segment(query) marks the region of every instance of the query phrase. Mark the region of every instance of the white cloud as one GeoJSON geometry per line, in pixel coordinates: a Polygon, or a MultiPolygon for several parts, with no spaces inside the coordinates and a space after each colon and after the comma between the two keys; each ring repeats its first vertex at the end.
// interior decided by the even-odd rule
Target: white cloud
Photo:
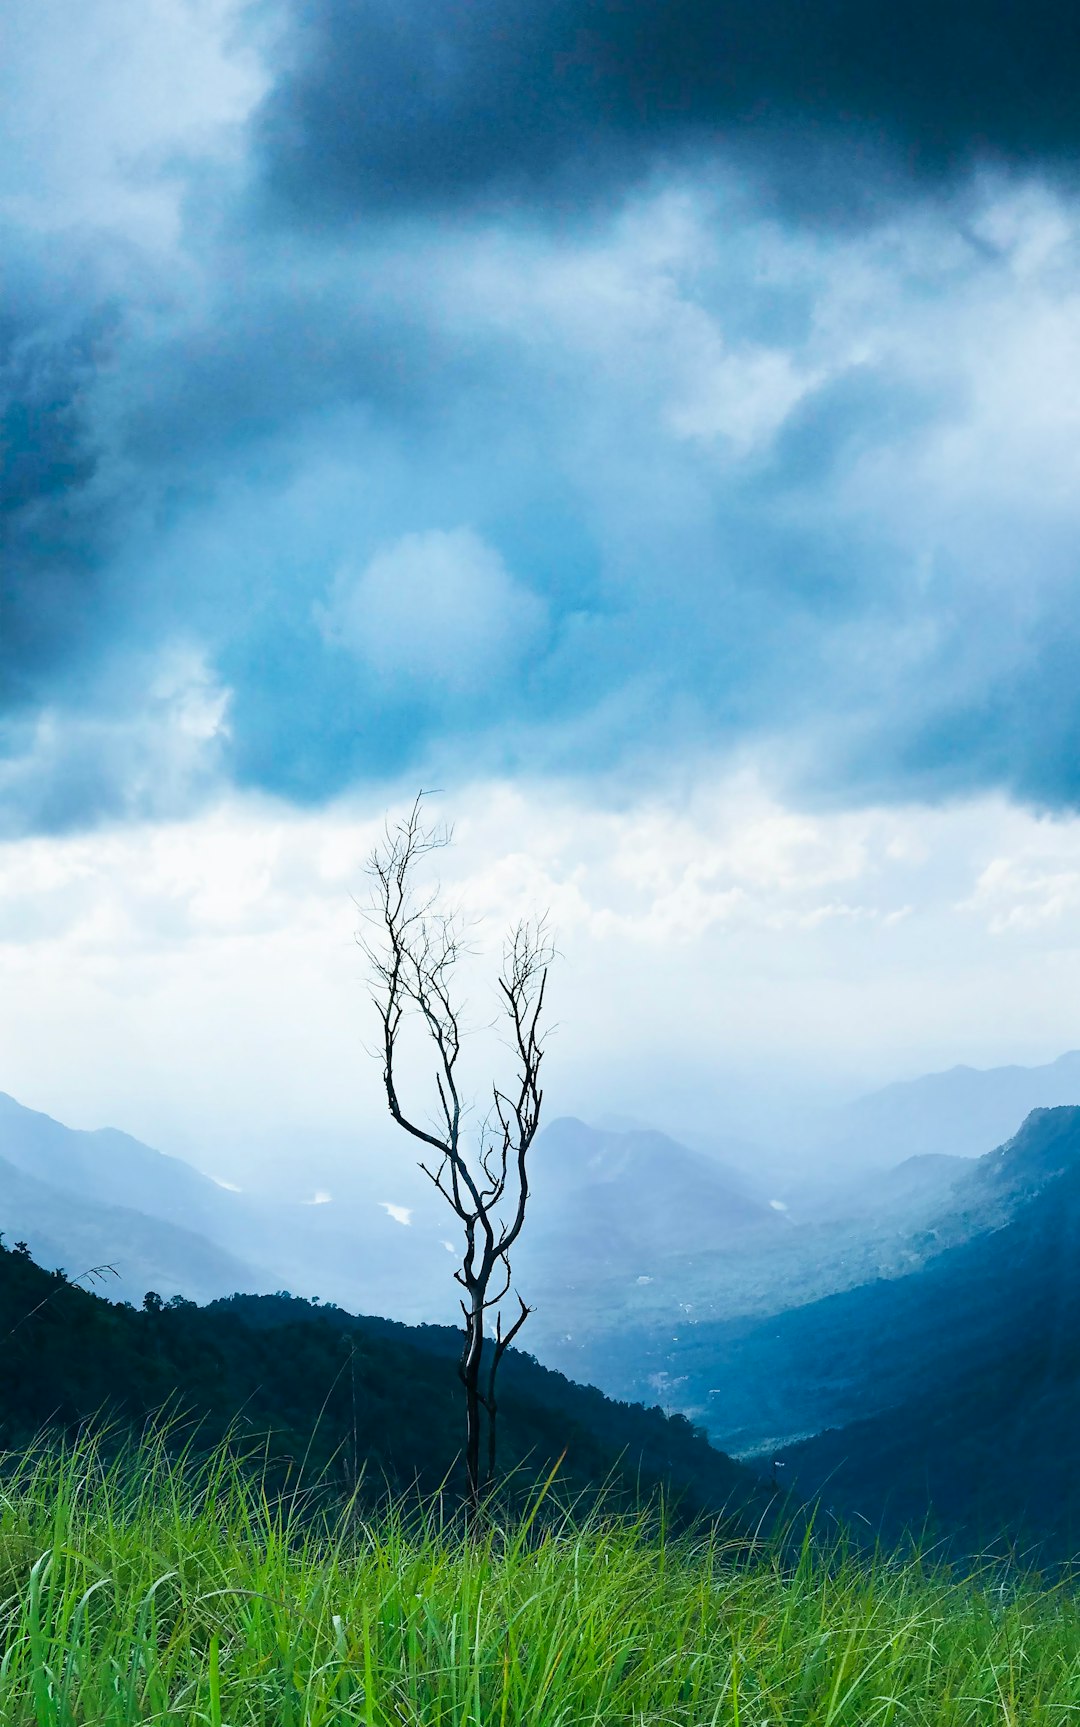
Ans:
{"type": "Polygon", "coordinates": [[[237,28],[243,0],[143,0],[134,8],[123,0],[97,0],[86,6],[63,0],[6,0],[0,34],[0,93],[4,101],[6,149],[0,165],[0,211],[29,226],[69,231],[85,224],[137,235],[139,243],[176,239],[183,183],[171,159],[191,153],[236,151],[236,129],[266,85],[255,54],[242,50],[237,28]]]}
{"type": "MultiPolygon", "coordinates": [[[[1023,616],[1026,588],[1052,589],[1060,578],[1044,559],[1017,572],[1022,547],[1062,523],[1080,530],[1080,204],[1033,181],[1011,184],[987,175],[961,199],[908,204],[891,220],[844,232],[784,226],[749,208],[737,185],[651,189],[602,226],[558,232],[457,228],[400,239],[379,256],[382,292],[389,301],[406,297],[433,326],[458,341],[490,344],[502,368],[515,364],[518,398],[540,426],[559,424],[549,456],[580,490],[612,571],[618,572],[642,527],[657,536],[659,580],[675,589],[707,579],[691,560],[681,572],[658,548],[678,543],[668,506],[691,518],[715,508],[695,461],[672,451],[672,443],[714,444],[712,473],[767,455],[801,403],[829,387],[876,385],[882,406],[873,426],[856,402],[849,415],[851,442],[835,471],[822,471],[821,486],[789,506],[766,490],[763,510],[793,509],[789,526],[812,530],[815,509],[832,532],[862,521],[900,555],[880,580],[900,588],[936,583],[934,610],[947,625],[951,590],[977,605],[988,589],[1023,616]]],[[[711,579],[744,580],[720,555],[711,579]]],[[[903,618],[881,632],[892,654],[903,618]]],[[[907,651],[918,660],[927,650],[913,633],[907,651]]],[[[868,570],[862,578],[880,603],[885,597],[868,570]]],[[[994,632],[990,607],[979,640],[994,632]]]]}
{"type": "Polygon", "coordinates": [[[41,709],[22,735],[17,730],[0,765],[0,820],[11,828],[52,829],[82,825],[101,814],[142,819],[188,813],[206,798],[220,778],[222,748],[229,736],[230,690],[219,682],[200,647],[182,643],[166,646],[158,655],[121,666],[110,665],[102,676],[98,707],[84,713],[66,711],[57,704],[41,709]]]}
{"type": "Polygon", "coordinates": [[[699,351],[688,358],[686,381],[675,392],[668,413],[668,423],[678,436],[701,440],[725,438],[738,454],[747,454],[756,448],[768,447],[793,410],[817,382],[812,375],[801,375],[789,353],[752,344],[733,352],[725,347],[714,328],[710,328],[699,344],[699,351]]]}
{"type": "Polygon", "coordinates": [[[412,1208],[389,1202],[380,1202],[381,1206],[392,1220],[401,1225],[410,1226],[412,1222],[412,1208]]]}
{"type": "Polygon", "coordinates": [[[1019,933],[1031,937],[1041,933],[1053,941],[1080,923],[1080,843],[1073,823],[1056,823],[1040,838],[1043,843],[1024,845],[1018,854],[994,857],[980,874],[971,897],[961,903],[960,909],[976,914],[996,937],[1019,933]]]}
{"type": "Polygon", "coordinates": [[[346,568],[338,573],[327,604],[317,611],[326,639],[349,650],[380,682],[411,685],[413,692],[429,689],[482,697],[491,681],[501,682],[525,657],[545,628],[544,604],[512,576],[498,552],[467,527],[450,530],[411,533],[379,551],[360,572],[346,568]]]}
{"type": "MultiPolygon", "coordinates": [[[[507,1052],[487,1027],[497,1008],[491,982],[503,928],[524,911],[550,907],[561,955],[552,978],[547,1110],[595,1116],[606,1109],[703,1131],[728,1117],[745,1083],[780,1093],[791,1079],[854,1086],[957,1061],[1047,1059],[1076,1042],[1074,977],[1080,960],[1080,819],[1046,821],[995,798],[943,809],[787,810],[750,776],[702,772],[693,797],[610,805],[556,783],[478,783],[442,800],[457,826],[456,846],[439,860],[447,891],[479,918],[480,953],[463,974],[474,1034],[463,1079],[481,1114],[488,1081],[507,1052]]],[[[414,1158],[386,1117],[361,958],[353,942],[364,859],[383,822],[382,799],[301,813],[264,799],[233,798],[197,819],[111,828],[89,836],[0,843],[0,1088],[77,1126],[119,1125],[250,1190],[265,1181],[268,1157],[299,1172],[296,1145],[339,1147],[319,1168],[321,1204],[355,1161],[413,1175],[414,1158]]],[[[405,1076],[425,1110],[430,1064],[410,1054],[405,1076]]]]}

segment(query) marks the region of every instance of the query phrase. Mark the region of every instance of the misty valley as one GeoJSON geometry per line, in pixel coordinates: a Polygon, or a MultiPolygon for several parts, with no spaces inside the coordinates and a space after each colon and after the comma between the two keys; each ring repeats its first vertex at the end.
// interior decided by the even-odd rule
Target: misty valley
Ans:
{"type": "MultiPolygon", "coordinates": [[[[554,1119],[534,1146],[530,1223],[513,1270],[533,1309],[525,1354],[508,1355],[506,1445],[536,1468],[568,1452],[563,1474],[584,1484],[615,1468],[679,1482],[688,1505],[812,1503],[859,1531],[893,1542],[927,1526],[958,1555],[1023,1545],[1049,1563],[1072,1559],[1080,1542],[1080,1053],[1041,1068],[962,1069],[891,1087],[814,1120],[802,1146],[757,1146],[729,1136],[687,1145],[650,1127],[554,1119]],[[552,1424],[558,1407],[578,1437],[564,1445],[552,1424]]],[[[237,1192],[115,1130],[76,1131],[0,1097],[0,1193],[5,1221],[0,1276],[7,1359],[0,1409],[9,1446],[54,1420],[69,1431],[108,1412],[134,1424],[171,1402],[223,1435],[239,1411],[299,1438],[335,1385],[342,1336],[354,1338],[348,1421],[332,1397],[319,1445],[329,1458],[345,1440],[388,1480],[436,1485],[455,1464],[454,1389],[455,1317],[440,1197],[402,1168],[394,1191],[362,1182],[318,1203],[237,1192]]]]}

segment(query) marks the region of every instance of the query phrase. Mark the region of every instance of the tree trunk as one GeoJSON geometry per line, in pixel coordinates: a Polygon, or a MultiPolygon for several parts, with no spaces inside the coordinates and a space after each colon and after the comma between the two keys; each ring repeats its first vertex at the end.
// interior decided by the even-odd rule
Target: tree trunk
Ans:
{"type": "Polygon", "coordinates": [[[489,1486],[494,1483],[496,1476],[497,1446],[497,1433],[496,1428],[497,1406],[495,1394],[495,1377],[497,1362],[493,1364],[489,1379],[489,1386],[485,1404],[488,1419],[487,1434],[488,1439],[487,1452],[487,1482],[489,1486]]]}
{"type": "Polygon", "coordinates": [[[482,1399],[480,1393],[480,1376],[484,1340],[482,1303],[475,1303],[466,1316],[465,1341],[459,1369],[466,1396],[466,1464],[469,1502],[473,1512],[478,1511],[480,1502],[480,1435],[482,1399]]]}

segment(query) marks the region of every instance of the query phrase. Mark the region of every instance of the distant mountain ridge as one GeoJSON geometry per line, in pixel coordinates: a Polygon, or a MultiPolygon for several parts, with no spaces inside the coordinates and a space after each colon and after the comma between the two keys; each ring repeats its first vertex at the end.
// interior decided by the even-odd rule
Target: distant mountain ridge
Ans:
{"type": "MultiPolygon", "coordinates": [[[[768,1450],[902,1402],[919,1376],[950,1355],[961,1320],[974,1347],[984,1319],[993,1336],[995,1303],[1010,1285],[1008,1243],[1022,1239],[1030,1216],[1047,1214],[1080,1184],[1080,1106],[1033,1112],[1007,1145],[977,1160],[958,1160],[961,1174],[945,1188],[945,1203],[929,1224],[900,1239],[887,1276],[871,1276],[782,1310],[715,1320],[703,1309],[683,1308],[665,1327],[640,1314],[556,1357],[580,1376],[596,1378],[621,1396],[655,1395],[705,1424],[714,1440],[737,1455],[768,1450]],[[994,1263],[992,1277],[979,1268],[994,1263]]],[[[807,1242],[828,1241],[827,1231],[810,1231],[807,1242]]],[[[1024,1296],[1019,1287],[1009,1296],[1019,1312],[1024,1296]]]]}
{"type": "Polygon", "coordinates": [[[115,1205],[161,1217],[177,1214],[188,1228],[202,1230],[216,1239],[236,1232],[232,1216],[237,1209],[237,1197],[183,1161],[155,1150],[113,1127],[91,1131],[67,1128],[42,1112],[30,1110],[5,1093],[0,1093],[0,1156],[26,1174],[60,1188],[66,1195],[83,1197],[96,1204],[115,1205]]]}
{"type": "Polygon", "coordinates": [[[907,1276],[868,1283],[770,1318],[680,1329],[679,1349],[634,1339],[663,1399],[704,1419],[715,1441],[729,1449],[779,1458],[797,1498],[822,1494],[841,1513],[855,1513],[891,1538],[934,1513],[938,1525],[980,1550],[1007,1528],[1059,1555],[1080,1553],[1080,1106],[1035,1110],[1007,1144],[971,1165],[960,1195],[978,1227],[907,1276]]]}
{"type": "Polygon", "coordinates": [[[636,1318],[662,1324],[697,1262],[755,1252],[768,1255],[790,1231],[783,1215],[759,1197],[740,1172],[653,1129],[603,1130],[571,1117],[554,1120],[538,1138],[532,1157],[528,1224],[515,1257],[515,1274],[537,1308],[529,1327],[533,1345],[544,1357],[578,1377],[582,1371],[605,1384],[605,1352],[602,1344],[585,1362],[579,1351],[582,1337],[602,1338],[636,1318]]]}
{"type": "Polygon", "coordinates": [[[926,1516],[929,1504],[945,1529],[961,1529],[976,1549],[1005,1530],[1036,1539],[1058,1556],[1080,1555],[1080,1108],[1035,1111],[1010,1143],[983,1161],[978,1176],[991,1189],[1003,1180],[1018,1183],[1027,1199],[1006,1222],[948,1252],[909,1280],[858,1290],[786,1319],[788,1355],[815,1347],[837,1376],[836,1423],[781,1454],[799,1493],[826,1487],[830,1500],[891,1533],[926,1516]]]}
{"type": "Polygon", "coordinates": [[[269,1288],[266,1274],[194,1230],[113,1203],[97,1204],[80,1193],[70,1195],[0,1157],[0,1216],[3,1222],[2,1238],[10,1244],[24,1239],[44,1266],[63,1268],[70,1277],[84,1279],[116,1299],[140,1300],[148,1288],[170,1295],[191,1290],[193,1299],[208,1299],[228,1288],[269,1288]]]}
{"type": "MultiPolygon", "coordinates": [[[[801,1496],[824,1490],[837,1507],[897,1530],[900,1518],[918,1519],[932,1497],[944,1527],[975,1531],[1009,1520],[1063,1551],[1074,1527],[1080,1551],[1080,1103],[1037,1108],[981,1157],[939,1149],[957,1098],[981,1090],[985,1106],[963,1147],[1022,1095],[1080,1087],[1080,1056],[1069,1055],[1043,1069],[957,1070],[864,1099],[854,1113],[863,1124],[891,1120],[896,1145],[922,1147],[889,1166],[873,1163],[826,1197],[820,1222],[779,1211],[741,1172],[652,1129],[594,1129],[570,1117],[554,1121],[536,1143],[530,1223],[515,1270],[538,1309],[528,1335],[549,1359],[628,1398],[682,1409],[727,1450],[780,1456],[801,1496]],[[739,1318],[713,1317],[700,1292],[720,1301],[748,1301],[739,1318]],[[1057,1505],[1066,1524],[1048,1528],[1057,1505]]],[[[0,1096],[0,1228],[70,1274],[119,1260],[126,1294],[138,1304],[144,1287],[206,1299],[246,1287],[245,1325],[273,1311],[284,1324],[296,1309],[258,1293],[290,1286],[291,1269],[316,1267],[324,1296],[368,1287],[385,1313],[398,1296],[428,1302],[417,1267],[442,1291],[451,1288],[437,1204],[403,1228],[373,1199],[345,1207],[261,1206],[112,1130],[81,1135],[0,1096]],[[215,1235],[260,1249],[241,1258],[215,1235]]],[[[452,1333],[430,1334],[436,1355],[452,1349],[452,1333]]],[[[391,1338],[394,1321],[364,1321],[391,1338]]]]}
{"type": "Polygon", "coordinates": [[[557,1118],[540,1134],[533,1155],[530,1223],[533,1237],[557,1230],[565,1240],[587,1247],[594,1257],[624,1261],[714,1245],[751,1228],[778,1229],[777,1213],[749,1191],[743,1176],[654,1129],[607,1131],[590,1126],[575,1117],[557,1118]]]}
{"type": "Polygon", "coordinates": [[[163,1154],[114,1129],[74,1130],[0,1093],[0,1231],[7,1242],[25,1239],[38,1259],[76,1274],[103,1263],[115,1267],[111,1293],[139,1304],[148,1289],[205,1302],[238,1291],[267,1292],[284,1287],[420,1319],[434,1317],[445,1281],[445,1252],[430,1252],[432,1236],[400,1228],[379,1204],[374,1190],[368,1203],[337,1207],[268,1202],[227,1190],[180,1159],[163,1154]]]}
{"type": "MultiPolygon", "coordinates": [[[[0,1228],[8,1241],[26,1239],[38,1257],[76,1273],[105,1262],[117,1268],[116,1294],[139,1303],[146,1289],[208,1301],[239,1289],[260,1292],[286,1287],[415,1321],[453,1315],[454,1305],[444,1240],[454,1223],[438,1198],[425,1192],[400,1223],[382,1202],[386,1182],[371,1176],[366,1199],[354,1181],[351,1200],[318,1206],[268,1202],[226,1190],[178,1158],[165,1155],[114,1129],[76,1131],[0,1093],[0,1228]]],[[[592,1287],[610,1277],[649,1280],[663,1256],[728,1242],[759,1229],[770,1238],[784,1227],[769,1207],[750,1195],[740,1175],[654,1131],[603,1132],[567,1117],[546,1127],[535,1147],[528,1231],[514,1268],[549,1314],[559,1311],[568,1284],[592,1287]]]]}
{"type": "Polygon", "coordinates": [[[1034,1109],[1080,1104],[1080,1051],[1069,1051],[1047,1065],[1029,1067],[1014,1065],[982,1070],[963,1066],[890,1085],[857,1099],[836,1114],[814,1143],[814,1153],[868,1169],[894,1165],[913,1155],[940,1154],[977,1158],[1010,1138],[1034,1109]]]}
{"type": "MultiPolygon", "coordinates": [[[[799,1315],[829,1296],[911,1276],[976,1235],[1001,1227],[1061,1172],[1047,1140],[1038,1159],[1019,1135],[983,1159],[922,1150],[889,1167],[863,1169],[821,1196],[817,1213],[809,1195],[785,1209],[751,1173],[650,1128],[598,1127],[559,1117],[542,1132],[534,1150],[529,1221],[514,1262],[515,1282],[535,1308],[528,1339],[545,1360],[622,1396],[653,1398],[689,1411],[729,1448],[750,1450],[870,1412],[828,1366],[810,1392],[802,1342],[784,1356],[784,1338],[801,1336],[799,1315]]],[[[206,1301],[235,1292],[289,1289],[414,1322],[453,1316],[452,1262],[442,1238],[453,1235],[452,1220],[426,1188],[407,1226],[387,1214],[382,1183],[354,1181],[349,1202],[317,1206],[265,1202],[226,1191],[199,1172],[112,1129],[79,1133],[0,1095],[0,1226],[8,1243],[25,1238],[38,1256],[74,1275],[104,1263],[121,1273],[112,1291],[138,1304],[147,1288],[206,1301]]],[[[1043,1069],[961,1070],[890,1089],[855,1106],[863,1121],[878,1112],[905,1123],[902,1145],[911,1143],[912,1097],[924,1112],[960,1091],[987,1087],[1001,1109],[1022,1090],[1068,1090],[1080,1075],[1080,1056],[1069,1055],[1043,1069]]]]}
{"type": "Polygon", "coordinates": [[[84,1276],[100,1266],[113,1268],[105,1275],[110,1295],[139,1302],[147,1289],[205,1300],[235,1287],[272,1288],[266,1271],[223,1244],[241,1232],[227,1224],[231,1196],[185,1163],[156,1152],[114,1129],[86,1132],[72,1130],[0,1092],[0,1230],[7,1243],[25,1239],[42,1264],[63,1267],[70,1277],[84,1276]],[[223,1218],[214,1228],[214,1207],[219,1207],[223,1218]]]}

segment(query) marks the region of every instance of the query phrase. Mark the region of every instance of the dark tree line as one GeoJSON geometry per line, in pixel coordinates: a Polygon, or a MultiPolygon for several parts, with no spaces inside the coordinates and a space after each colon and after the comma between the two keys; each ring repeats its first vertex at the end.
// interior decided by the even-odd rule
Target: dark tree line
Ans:
{"type": "MultiPolygon", "coordinates": [[[[452,1454],[465,1398],[452,1370],[460,1340],[449,1327],[413,1327],[348,1313],[288,1296],[236,1296],[204,1308],[178,1297],[146,1301],[142,1309],[111,1302],[0,1243],[0,1474],[17,1453],[50,1432],[73,1435],[85,1425],[108,1430],[116,1446],[155,1423],[169,1431],[177,1448],[209,1449],[226,1437],[271,1486],[318,1482],[347,1498],[359,1484],[364,1505],[375,1506],[389,1491],[468,1497],[464,1464],[452,1454]]],[[[613,1482],[629,1502],[666,1479],[682,1496],[688,1515],[752,1497],[754,1480],[707,1444],[683,1419],[611,1401],[592,1388],[577,1386],[514,1349],[503,1359],[503,1451],[512,1471],[499,1485],[507,1503],[525,1502],[563,1453],[559,1479],[574,1498],[613,1482]]]]}

